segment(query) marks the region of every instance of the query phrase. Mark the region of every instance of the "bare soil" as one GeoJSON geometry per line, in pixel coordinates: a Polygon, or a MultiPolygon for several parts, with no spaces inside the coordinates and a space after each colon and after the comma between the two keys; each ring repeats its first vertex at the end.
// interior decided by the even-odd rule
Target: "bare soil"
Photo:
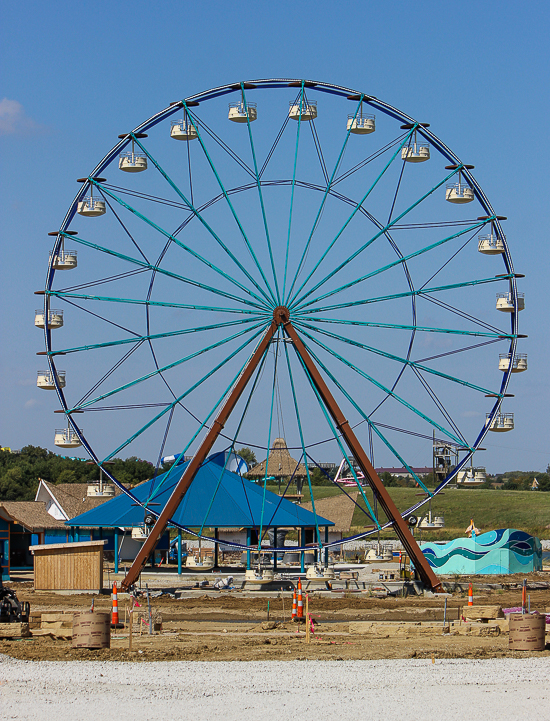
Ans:
{"type": "MultiPolygon", "coordinates": [[[[362,593],[352,593],[324,595],[310,594],[309,609],[315,623],[315,633],[307,645],[304,626],[290,621],[290,597],[280,598],[263,598],[236,591],[214,595],[197,593],[193,598],[176,599],[164,596],[152,600],[153,611],[162,616],[162,631],[153,635],[133,633],[133,651],[128,651],[128,629],[112,630],[111,649],[99,650],[72,649],[71,641],[44,636],[12,640],[0,640],[0,653],[24,660],[113,660],[126,661],[193,660],[287,660],[316,659],[323,660],[433,658],[488,658],[538,656],[550,656],[550,647],[539,653],[508,651],[508,634],[486,637],[443,634],[436,624],[432,635],[379,638],[349,634],[349,622],[362,620],[399,621],[443,621],[444,599],[435,597],[374,598],[362,593]],[[268,600],[270,616],[267,623],[268,600]]],[[[32,583],[12,583],[20,601],[29,601],[32,613],[43,612],[72,613],[90,609],[90,595],[65,595],[32,591],[32,583]]],[[[475,603],[508,607],[521,605],[521,590],[499,590],[475,593],[475,603]]],[[[550,589],[530,591],[531,608],[543,612],[550,607],[550,589]]],[[[458,619],[467,600],[462,592],[447,598],[447,618],[458,619]]],[[[95,596],[95,611],[111,611],[110,595],[95,596]]],[[[119,610],[122,622],[129,603],[127,597],[120,594],[119,610]]],[[[145,598],[139,601],[146,608],[145,598]]]]}

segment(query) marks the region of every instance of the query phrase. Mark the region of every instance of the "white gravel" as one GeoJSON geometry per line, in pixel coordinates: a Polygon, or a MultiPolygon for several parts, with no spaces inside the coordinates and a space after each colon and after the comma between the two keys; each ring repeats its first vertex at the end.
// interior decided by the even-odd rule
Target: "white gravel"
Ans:
{"type": "Polygon", "coordinates": [[[242,662],[166,662],[144,663],[98,662],[26,662],[0,656],[0,718],[39,721],[98,721],[119,718],[153,721],[206,720],[242,721],[264,719],[279,721],[306,719],[371,720],[412,719],[455,721],[498,721],[531,719],[537,721],[550,720],[550,661],[546,658],[475,660],[429,660],[242,662]]]}

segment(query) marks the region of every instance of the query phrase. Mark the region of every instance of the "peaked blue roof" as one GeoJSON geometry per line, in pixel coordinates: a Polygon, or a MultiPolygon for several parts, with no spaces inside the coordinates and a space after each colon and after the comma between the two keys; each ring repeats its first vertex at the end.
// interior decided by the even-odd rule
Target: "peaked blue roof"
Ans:
{"type": "MultiPolygon", "coordinates": [[[[212,528],[258,528],[262,519],[263,490],[261,486],[223,468],[223,453],[209,457],[200,468],[173,517],[176,523],[189,528],[204,526],[212,528]]],[[[91,527],[137,527],[143,524],[144,510],[125,494],[121,494],[93,509],[65,522],[68,526],[91,527]]],[[[263,519],[263,527],[315,527],[315,514],[266,489],[263,519]]],[[[149,503],[150,509],[160,513],[189,462],[185,462],[167,472],[132,489],[133,495],[144,504],[152,496],[149,503]]],[[[334,526],[333,522],[317,515],[317,524],[321,526],[334,526]]]]}

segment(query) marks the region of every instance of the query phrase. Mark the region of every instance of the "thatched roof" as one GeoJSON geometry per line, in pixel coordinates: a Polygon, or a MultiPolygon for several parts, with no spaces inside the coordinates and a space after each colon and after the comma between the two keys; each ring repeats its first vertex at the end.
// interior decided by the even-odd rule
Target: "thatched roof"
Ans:
{"type": "MultiPolygon", "coordinates": [[[[315,510],[316,514],[332,521],[335,525],[330,531],[346,533],[351,529],[353,515],[356,507],[354,502],[356,502],[360,492],[348,493],[350,499],[343,493],[333,496],[321,499],[315,501],[315,510]]],[[[305,509],[312,511],[312,505],[311,502],[302,504],[305,509]]]]}
{"type": "Polygon", "coordinates": [[[283,438],[276,438],[269,453],[268,459],[261,462],[248,471],[247,476],[252,478],[263,477],[266,475],[266,462],[267,464],[267,477],[271,476],[277,478],[289,478],[294,475],[294,477],[305,477],[307,474],[305,465],[292,458],[288,450],[286,442],[283,438]]]}
{"type": "Polygon", "coordinates": [[[32,532],[44,529],[52,529],[65,528],[64,523],[52,517],[46,510],[45,503],[34,501],[26,502],[2,501],[0,505],[9,515],[14,521],[32,532]]]}
{"type": "MultiPolygon", "coordinates": [[[[81,514],[94,508],[111,499],[114,496],[87,496],[88,484],[71,483],[61,484],[54,484],[44,481],[43,482],[66,514],[69,520],[81,514]]],[[[115,486],[115,496],[122,492],[115,486]]]]}

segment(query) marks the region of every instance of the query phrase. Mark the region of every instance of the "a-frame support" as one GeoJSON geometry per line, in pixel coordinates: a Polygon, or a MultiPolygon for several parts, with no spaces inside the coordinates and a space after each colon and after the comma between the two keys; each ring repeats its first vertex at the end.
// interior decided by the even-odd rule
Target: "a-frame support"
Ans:
{"type": "Polygon", "coordinates": [[[411,532],[407,523],[402,517],[343,414],[298,335],[290,320],[289,310],[282,305],[274,310],[272,322],[232,390],[205,438],[184,472],[122,583],[123,588],[128,589],[135,584],[147,559],[151,554],[211,449],[263,356],[278,328],[282,325],[285,332],[291,340],[320,396],[377,498],[388,519],[392,521],[397,535],[403,544],[423,582],[434,591],[442,591],[440,582],[422,553],[411,532]]]}

